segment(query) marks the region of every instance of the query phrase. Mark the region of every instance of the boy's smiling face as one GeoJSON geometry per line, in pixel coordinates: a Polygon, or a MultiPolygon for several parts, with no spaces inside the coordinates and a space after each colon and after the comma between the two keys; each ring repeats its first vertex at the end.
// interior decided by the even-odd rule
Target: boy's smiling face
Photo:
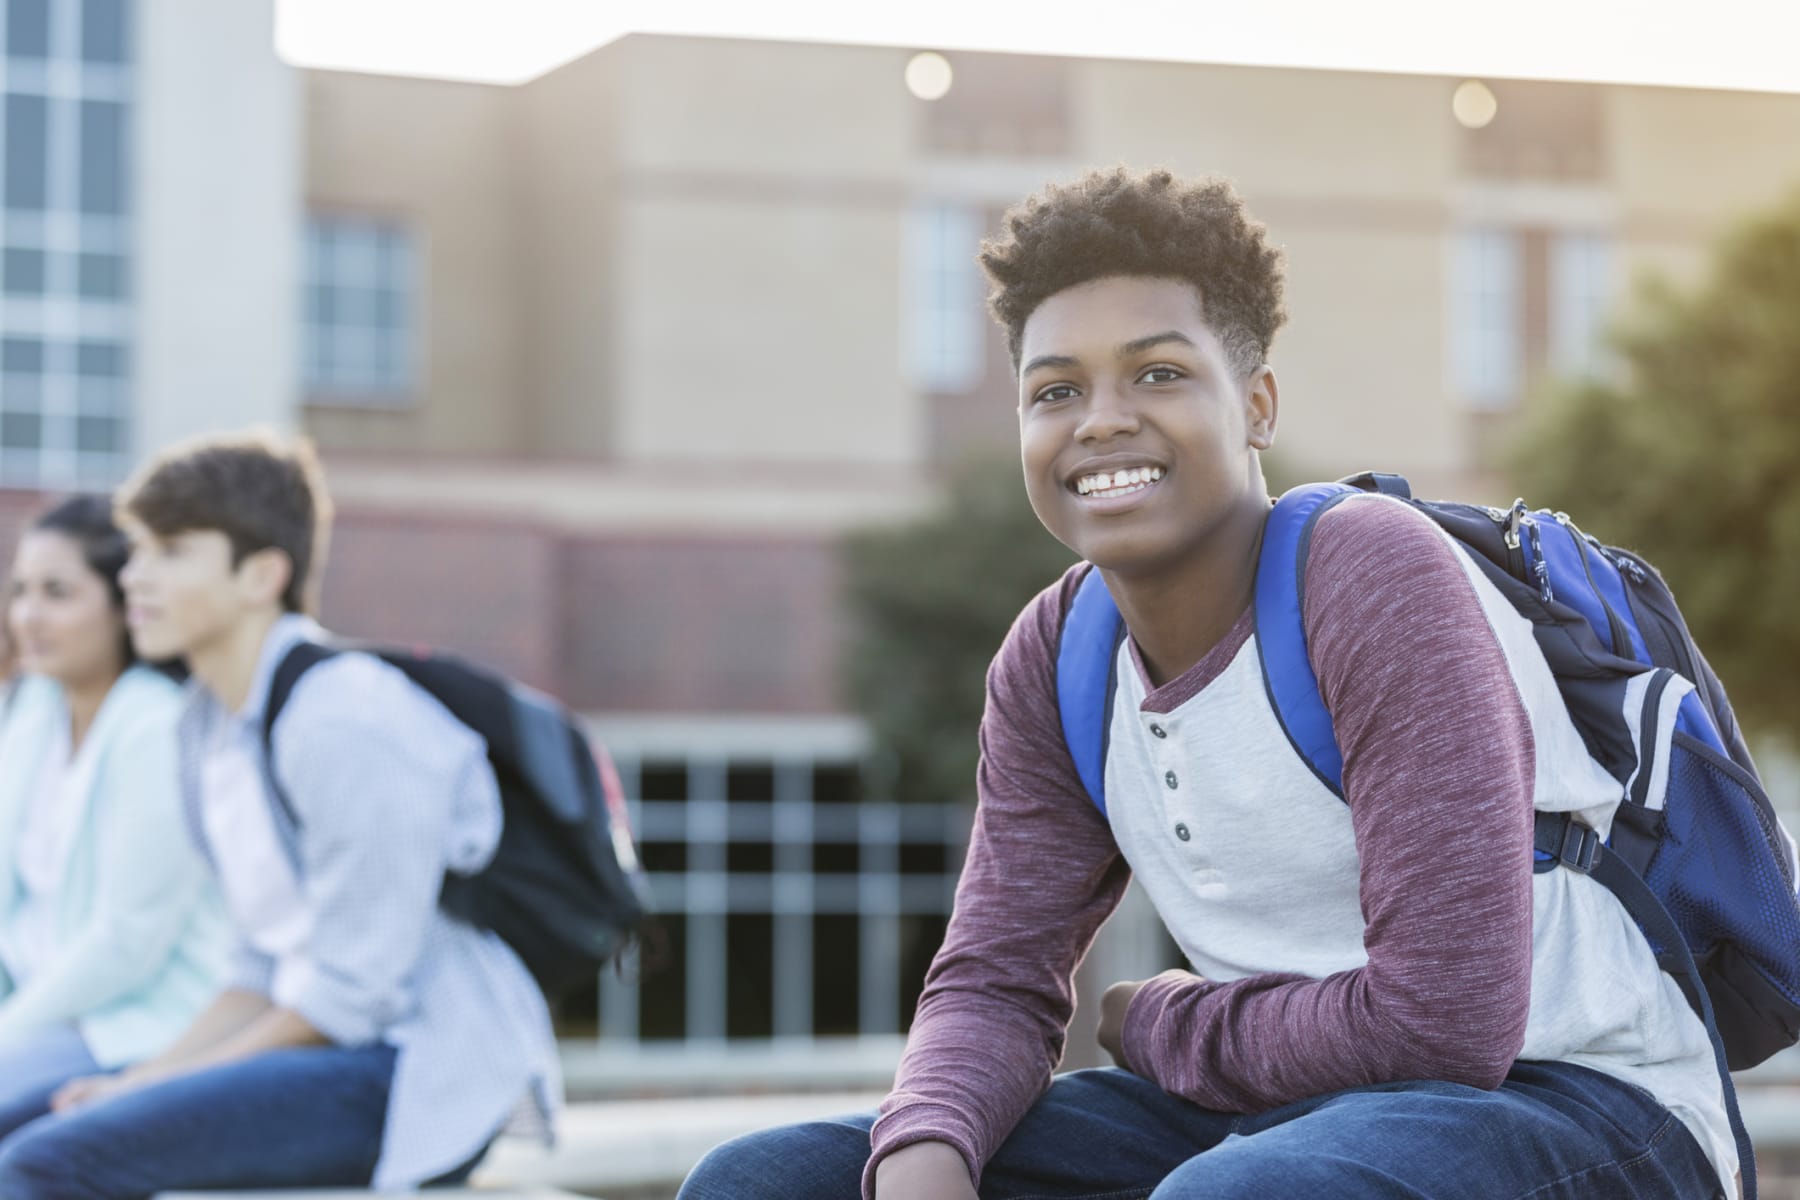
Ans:
{"type": "Polygon", "coordinates": [[[1262,365],[1245,380],[1232,368],[1220,339],[1204,319],[1200,294],[1186,281],[1120,275],[1098,279],[1052,294],[1026,320],[1021,336],[1020,414],[1021,454],[1029,499],[1048,531],[1085,559],[1124,578],[1179,571],[1223,524],[1243,514],[1247,501],[1266,506],[1257,452],[1273,443],[1277,404],[1274,375],[1262,365]]]}

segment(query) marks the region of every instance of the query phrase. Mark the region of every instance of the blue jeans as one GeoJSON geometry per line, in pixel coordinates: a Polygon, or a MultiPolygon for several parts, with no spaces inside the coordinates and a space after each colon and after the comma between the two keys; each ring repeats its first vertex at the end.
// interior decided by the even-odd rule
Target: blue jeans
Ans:
{"type": "Polygon", "coordinates": [[[48,1113],[50,1099],[62,1085],[75,1078],[100,1072],[80,1032],[70,1025],[43,1030],[0,1048],[0,1140],[22,1126],[48,1113]]]}
{"type": "MultiPolygon", "coordinates": [[[[978,1189],[983,1200],[1252,1200],[1312,1196],[1355,1200],[1707,1200],[1721,1194],[1718,1176],[1686,1128],[1646,1092],[1592,1070],[1566,1064],[1520,1062],[1497,1091],[1431,1081],[1391,1083],[1330,1093],[1252,1116],[1202,1110],[1121,1069],[1096,1069],[1061,1076],[992,1156],[978,1189]]],[[[843,1200],[856,1196],[868,1152],[873,1113],[752,1133],[715,1148],[690,1174],[677,1200],[843,1200]]]]}
{"type": "Polygon", "coordinates": [[[380,1151],[396,1051],[389,1045],[310,1047],[275,1051],[147,1086],[69,1113],[41,1117],[0,1142],[0,1196],[10,1200],[142,1200],[163,1191],[195,1189],[363,1186],[370,1182],[380,1151]]]}

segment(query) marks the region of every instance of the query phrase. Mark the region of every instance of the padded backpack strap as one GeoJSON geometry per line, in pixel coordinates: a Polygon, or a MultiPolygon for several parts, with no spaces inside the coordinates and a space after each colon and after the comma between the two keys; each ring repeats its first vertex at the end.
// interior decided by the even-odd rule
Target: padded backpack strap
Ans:
{"type": "Polygon", "coordinates": [[[1267,518],[1258,563],[1254,603],[1255,637],[1272,708],[1295,750],[1321,782],[1342,798],[1342,756],[1308,656],[1303,622],[1304,564],[1316,518],[1346,496],[1361,494],[1347,484],[1321,483],[1294,488],[1282,496],[1267,518]]]}
{"type": "Polygon", "coordinates": [[[275,723],[302,675],[313,666],[336,655],[337,649],[315,642],[303,640],[293,645],[275,667],[265,701],[261,729],[264,755],[273,789],[289,820],[298,826],[298,818],[289,799],[275,774],[272,735],[275,723]]]}
{"type": "Polygon", "coordinates": [[[1105,816],[1104,771],[1117,650],[1123,633],[1123,621],[1097,567],[1090,569],[1078,588],[1061,630],[1056,671],[1057,696],[1065,740],[1081,781],[1094,803],[1105,816]]]}
{"type": "Polygon", "coordinates": [[[1610,890],[1647,936],[1663,952],[1658,955],[1659,965],[1675,980],[1707,1031],[1722,1084],[1722,1095],[1739,1154],[1744,1200],[1756,1200],[1755,1154],[1738,1105],[1726,1051],[1709,994],[1685,937],[1658,896],[1624,859],[1602,843],[1597,833],[1564,813],[1539,812],[1535,819],[1534,845],[1538,853],[1551,855],[1552,863],[1589,876],[1610,890]]]}
{"type": "Polygon", "coordinates": [[[1394,496],[1404,500],[1413,499],[1409,481],[1401,475],[1374,471],[1366,471],[1342,479],[1340,483],[1360,490],[1394,496]]]}

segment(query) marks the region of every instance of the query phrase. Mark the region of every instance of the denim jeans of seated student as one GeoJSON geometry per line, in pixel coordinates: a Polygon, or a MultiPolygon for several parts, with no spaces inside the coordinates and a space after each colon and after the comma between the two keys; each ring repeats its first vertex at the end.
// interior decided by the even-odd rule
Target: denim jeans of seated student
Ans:
{"type": "MultiPolygon", "coordinates": [[[[369,1183],[379,1156],[395,1054],[392,1046],[377,1044],[363,1047],[311,1047],[275,1051],[148,1086],[70,1113],[45,1116],[0,1141],[0,1196],[10,1200],[137,1200],[170,1190],[234,1188],[359,1187],[369,1183]]],[[[478,1157],[436,1183],[461,1182],[473,1169],[478,1157]]]]}
{"type": "Polygon", "coordinates": [[[62,1085],[75,1078],[93,1074],[100,1070],[78,1030],[66,1025],[44,1029],[0,1046],[0,1140],[22,1126],[48,1113],[51,1098],[62,1085]]]}
{"type": "MultiPolygon", "coordinates": [[[[1594,1071],[1566,1064],[1518,1063],[1503,1087],[1492,1092],[1439,1082],[1405,1082],[1330,1093],[1253,1116],[1218,1114],[1169,1096],[1153,1084],[1115,1068],[1081,1071],[1061,1077],[1004,1142],[985,1170],[979,1193],[986,1200],[1284,1200],[1302,1197],[1367,1200],[1706,1200],[1719,1195],[1719,1177],[1685,1127],[1647,1093],[1594,1071]]],[[[749,1134],[714,1149],[690,1174],[677,1200],[854,1200],[868,1155],[872,1113],[749,1134]]]]}

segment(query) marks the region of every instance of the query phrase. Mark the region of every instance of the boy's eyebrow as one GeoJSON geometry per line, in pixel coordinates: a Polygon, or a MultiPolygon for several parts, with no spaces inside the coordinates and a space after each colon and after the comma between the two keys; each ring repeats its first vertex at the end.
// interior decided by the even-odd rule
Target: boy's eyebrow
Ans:
{"type": "Polygon", "coordinates": [[[1043,355],[1035,358],[1026,363],[1021,371],[1021,375],[1029,374],[1033,371],[1042,368],[1066,368],[1078,365],[1078,360],[1074,357],[1063,355],[1043,355]]]}
{"type": "Polygon", "coordinates": [[[1139,338],[1121,345],[1116,352],[1116,357],[1124,359],[1166,343],[1177,343],[1198,350],[1197,344],[1191,338],[1177,330],[1167,330],[1139,338]]]}
{"type": "MultiPolygon", "coordinates": [[[[1171,343],[1181,344],[1193,349],[1199,349],[1193,339],[1177,330],[1167,330],[1135,339],[1120,345],[1115,352],[1115,358],[1126,359],[1160,345],[1171,343]]],[[[1044,355],[1032,359],[1020,370],[1021,377],[1041,368],[1065,368],[1077,366],[1079,361],[1070,355],[1044,355]]]]}

